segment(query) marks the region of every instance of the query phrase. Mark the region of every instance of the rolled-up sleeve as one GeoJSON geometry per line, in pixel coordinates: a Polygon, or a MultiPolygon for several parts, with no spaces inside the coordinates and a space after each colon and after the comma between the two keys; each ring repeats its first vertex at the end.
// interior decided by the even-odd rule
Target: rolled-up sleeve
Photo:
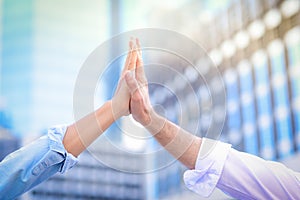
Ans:
{"type": "Polygon", "coordinates": [[[207,198],[212,193],[215,188],[219,188],[225,193],[235,198],[240,199],[299,199],[300,183],[300,174],[291,170],[284,165],[278,162],[268,161],[253,155],[235,150],[228,144],[217,141],[207,139],[203,139],[202,143],[196,163],[195,169],[186,171],[184,175],[184,180],[187,187],[191,190],[207,198]]]}
{"type": "Polygon", "coordinates": [[[236,149],[231,149],[224,167],[222,175],[218,183],[217,187],[234,198],[241,199],[289,199],[300,199],[300,182],[299,180],[300,174],[291,170],[281,163],[272,161],[268,161],[253,155],[235,150],[236,149]]]}
{"type": "Polygon", "coordinates": [[[204,197],[208,197],[213,191],[216,187],[221,175],[229,152],[231,148],[230,144],[219,142],[221,141],[212,140],[207,138],[203,138],[202,141],[201,147],[199,152],[194,170],[189,170],[184,173],[184,181],[187,187],[191,190],[200,195],[204,197]]]}
{"type": "Polygon", "coordinates": [[[1,199],[13,199],[40,183],[44,181],[56,173],[59,172],[63,173],[74,166],[78,161],[76,157],[66,151],[62,142],[65,133],[67,128],[66,126],[57,126],[49,129],[47,135],[41,137],[37,140],[26,146],[8,155],[0,164],[0,195],[1,199]]]}

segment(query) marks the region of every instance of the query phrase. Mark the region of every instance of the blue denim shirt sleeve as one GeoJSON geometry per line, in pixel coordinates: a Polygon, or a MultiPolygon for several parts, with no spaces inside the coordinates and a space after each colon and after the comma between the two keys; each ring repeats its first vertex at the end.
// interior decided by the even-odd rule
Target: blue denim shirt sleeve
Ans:
{"type": "Polygon", "coordinates": [[[63,173],[74,166],[79,161],[75,157],[66,151],[62,143],[63,138],[67,128],[66,126],[62,126],[58,127],[49,128],[47,135],[41,137],[30,144],[8,155],[0,164],[0,199],[13,199],[25,192],[29,190],[33,187],[46,180],[57,172],[63,173]]]}

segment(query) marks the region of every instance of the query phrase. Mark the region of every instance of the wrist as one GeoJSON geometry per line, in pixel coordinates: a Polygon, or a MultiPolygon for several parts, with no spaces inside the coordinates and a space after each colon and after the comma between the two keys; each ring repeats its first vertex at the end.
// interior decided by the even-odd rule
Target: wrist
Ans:
{"type": "Polygon", "coordinates": [[[111,107],[112,113],[114,120],[117,120],[123,116],[128,115],[129,113],[128,109],[129,105],[126,105],[125,107],[124,103],[121,103],[117,101],[113,98],[113,99],[108,101],[108,103],[109,103],[111,107]]]}
{"type": "Polygon", "coordinates": [[[166,122],[166,119],[158,114],[152,109],[149,115],[149,118],[147,124],[143,124],[146,129],[153,135],[154,135],[162,130],[166,122]]]}

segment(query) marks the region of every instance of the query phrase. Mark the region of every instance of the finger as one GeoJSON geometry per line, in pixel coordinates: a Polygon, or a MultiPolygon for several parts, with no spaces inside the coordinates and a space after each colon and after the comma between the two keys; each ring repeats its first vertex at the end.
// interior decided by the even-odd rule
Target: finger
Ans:
{"type": "Polygon", "coordinates": [[[132,57],[133,51],[133,43],[134,45],[132,38],[129,42],[129,48],[126,59],[124,67],[122,72],[122,76],[124,76],[126,71],[128,70],[129,62],[132,57]]]}
{"type": "Polygon", "coordinates": [[[125,75],[125,79],[129,90],[132,96],[135,92],[135,90],[136,92],[139,86],[137,81],[134,77],[133,75],[134,71],[127,71],[125,75]]]}
{"type": "Polygon", "coordinates": [[[139,39],[137,37],[136,39],[136,43],[138,50],[138,52],[142,58],[142,53],[139,39]]]}
{"type": "Polygon", "coordinates": [[[134,70],[136,68],[137,60],[137,50],[136,45],[133,45],[132,55],[130,59],[129,60],[128,66],[128,70],[134,70]]]}
{"type": "Polygon", "coordinates": [[[136,73],[136,77],[138,81],[144,84],[147,82],[144,70],[144,67],[142,57],[142,53],[139,40],[137,39],[136,38],[136,42],[139,54],[138,52],[137,57],[136,73]]]}
{"type": "Polygon", "coordinates": [[[136,38],[137,53],[137,67],[143,66],[142,53],[140,43],[138,38],[136,38]]]}

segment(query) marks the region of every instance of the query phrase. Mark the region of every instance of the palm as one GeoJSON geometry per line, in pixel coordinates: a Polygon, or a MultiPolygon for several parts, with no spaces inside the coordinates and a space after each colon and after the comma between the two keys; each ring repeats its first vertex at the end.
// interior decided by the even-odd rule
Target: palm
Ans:
{"type": "Polygon", "coordinates": [[[145,75],[142,58],[139,41],[137,40],[136,39],[137,49],[137,54],[136,65],[135,70],[131,72],[127,72],[125,76],[126,81],[131,94],[130,105],[130,112],[135,120],[139,122],[143,125],[148,125],[150,122],[150,114],[152,111],[152,109],[149,97],[148,90],[148,83],[145,75]]]}
{"type": "Polygon", "coordinates": [[[144,85],[140,85],[138,89],[133,93],[132,94],[130,104],[130,110],[132,115],[135,120],[141,123],[141,124],[145,126],[149,124],[151,120],[150,119],[150,113],[152,109],[149,98],[148,92],[148,88],[146,84],[142,84],[144,85]]]}

